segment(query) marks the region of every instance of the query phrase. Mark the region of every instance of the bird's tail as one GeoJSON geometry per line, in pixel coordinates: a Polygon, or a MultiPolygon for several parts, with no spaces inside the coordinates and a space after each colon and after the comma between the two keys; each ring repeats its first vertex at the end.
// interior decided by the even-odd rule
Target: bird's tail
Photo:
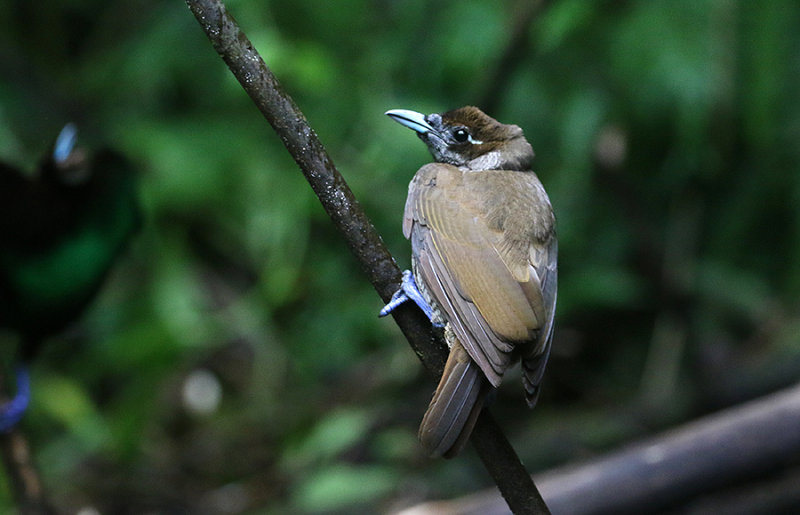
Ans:
{"type": "Polygon", "coordinates": [[[489,386],[477,364],[472,360],[460,342],[456,339],[453,343],[442,377],[420,426],[418,436],[423,446],[432,457],[442,456],[448,458],[456,456],[466,444],[482,407],[489,386]]]}

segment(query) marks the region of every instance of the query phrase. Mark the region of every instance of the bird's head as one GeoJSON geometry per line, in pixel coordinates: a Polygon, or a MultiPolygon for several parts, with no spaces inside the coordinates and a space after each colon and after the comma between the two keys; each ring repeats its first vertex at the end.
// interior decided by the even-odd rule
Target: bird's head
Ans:
{"type": "Polygon", "coordinates": [[[385,113],[399,123],[416,131],[419,137],[425,142],[436,161],[471,170],[505,169],[510,170],[529,170],[534,156],[533,149],[524,137],[522,129],[515,125],[502,124],[473,106],[467,106],[440,114],[424,115],[418,112],[402,109],[389,110],[385,113]]]}

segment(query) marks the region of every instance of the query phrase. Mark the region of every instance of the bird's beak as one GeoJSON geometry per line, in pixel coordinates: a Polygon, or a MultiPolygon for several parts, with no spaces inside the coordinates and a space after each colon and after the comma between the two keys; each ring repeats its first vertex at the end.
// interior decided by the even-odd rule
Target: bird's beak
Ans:
{"type": "Polygon", "coordinates": [[[393,109],[384,113],[397,122],[421,134],[424,134],[430,131],[435,132],[433,128],[425,119],[425,115],[414,111],[403,109],[393,109]]]}
{"type": "Polygon", "coordinates": [[[77,137],[77,129],[75,123],[68,123],[61,131],[58,136],[55,143],[53,153],[53,160],[58,164],[63,164],[72,153],[74,149],[77,137]]]}

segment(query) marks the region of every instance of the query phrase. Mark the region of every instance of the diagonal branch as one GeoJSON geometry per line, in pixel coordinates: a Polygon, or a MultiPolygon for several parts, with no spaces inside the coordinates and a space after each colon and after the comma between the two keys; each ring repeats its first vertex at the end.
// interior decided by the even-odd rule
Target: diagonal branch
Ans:
{"type": "MultiPolygon", "coordinates": [[[[299,109],[282,89],[277,80],[220,0],[185,0],[216,50],[282,141],[298,165],[334,224],[341,234],[382,299],[387,302],[399,286],[401,273],[381,238],[329,157],[325,149],[299,109]]],[[[511,446],[489,413],[484,408],[471,439],[479,455],[513,512],[518,514],[549,513],[536,487],[511,446]]],[[[429,323],[419,310],[407,305],[399,308],[392,313],[399,327],[426,368],[437,376],[441,375],[447,355],[446,348],[433,333],[429,323]]]]}

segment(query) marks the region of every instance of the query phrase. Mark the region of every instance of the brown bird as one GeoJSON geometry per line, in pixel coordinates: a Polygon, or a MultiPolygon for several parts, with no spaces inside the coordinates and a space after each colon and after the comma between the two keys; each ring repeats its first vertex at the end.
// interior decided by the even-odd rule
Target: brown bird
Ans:
{"type": "Polygon", "coordinates": [[[424,115],[410,110],[389,110],[386,114],[417,133],[430,150],[435,162],[424,165],[410,182],[402,229],[412,245],[412,273],[405,271],[402,287],[380,314],[385,315],[405,300],[415,300],[435,325],[442,326],[450,351],[444,372],[419,429],[419,440],[432,456],[454,457],[468,440],[487,393],[499,385],[506,370],[517,360],[521,361],[528,406],[535,406],[552,339],[557,283],[557,245],[554,214],[548,196],[530,165],[535,153],[518,126],[499,123],[475,107],[468,106],[441,114],[424,115]]]}

